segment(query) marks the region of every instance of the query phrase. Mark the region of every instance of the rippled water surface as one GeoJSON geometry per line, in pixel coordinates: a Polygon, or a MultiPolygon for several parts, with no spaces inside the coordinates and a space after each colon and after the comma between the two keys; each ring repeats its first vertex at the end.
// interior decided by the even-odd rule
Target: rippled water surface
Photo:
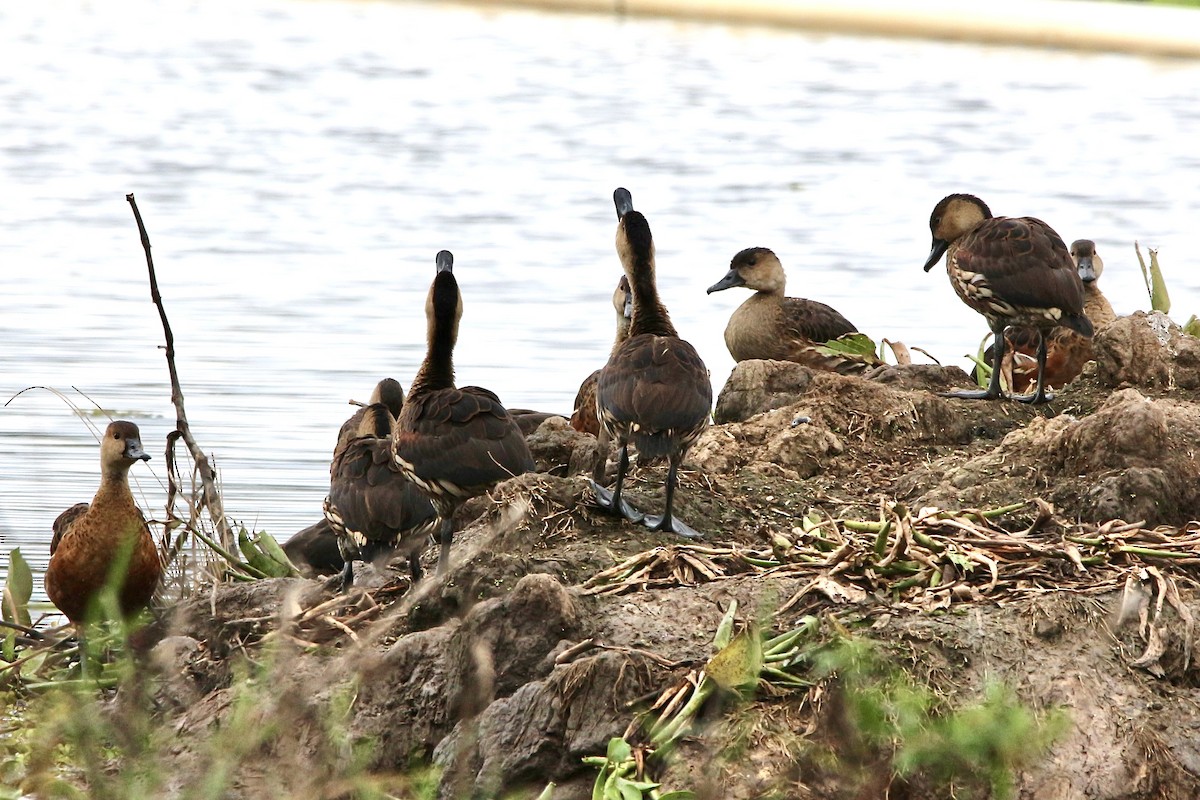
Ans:
{"type": "MultiPolygon", "coordinates": [[[[627,186],[657,236],[660,289],[682,335],[697,345],[719,388],[733,366],[720,334],[744,292],[704,295],[738,249],[770,245],[789,268],[789,293],[829,301],[867,333],[922,347],[944,362],[963,363],[987,329],[956,299],[941,268],[923,274],[931,206],[952,190],[979,193],[997,214],[1040,215],[1068,239],[1093,237],[1107,262],[1103,285],[1119,313],[1147,305],[1132,241],[1160,248],[1179,321],[1200,309],[1200,63],[1123,56],[825,35],[759,28],[496,10],[428,3],[303,0],[145,4],[48,0],[0,5],[0,395],[42,385],[138,422],[153,460],[132,470],[143,508],[161,518],[164,438],[174,425],[161,325],[149,294],[145,262],[125,193],[134,192],[148,226],[193,432],[221,469],[228,513],[282,539],[319,517],[336,428],[381,376],[409,382],[424,351],[423,303],[438,249],[452,249],[466,307],[456,361],[459,381],[493,388],[508,405],[569,412],[578,382],[605,359],[613,332],[608,298],[618,277],[611,192],[627,186]]],[[[99,455],[89,427],[50,392],[38,388],[0,408],[0,533],[4,551],[18,544],[38,571],[45,567],[51,521],[66,505],[92,497],[99,455]]]]}

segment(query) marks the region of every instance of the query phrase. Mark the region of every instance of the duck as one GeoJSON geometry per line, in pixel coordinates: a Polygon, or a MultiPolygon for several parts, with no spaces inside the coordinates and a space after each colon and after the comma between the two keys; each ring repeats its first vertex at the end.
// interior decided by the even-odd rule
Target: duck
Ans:
{"type": "Polygon", "coordinates": [[[477,386],[456,387],[452,358],[464,306],[453,269],[453,254],[444,249],[435,256],[436,272],[426,300],[427,352],[413,381],[391,439],[394,463],[429,499],[437,512],[439,544],[438,574],[445,574],[449,568],[454,513],[467,499],[485,493],[501,481],[534,470],[533,458],[522,432],[494,392],[477,386]]]}
{"type": "MultiPolygon", "coordinates": [[[[595,436],[599,435],[600,425],[596,409],[596,386],[601,370],[596,368],[581,384],[575,399],[573,412],[570,418],[570,424],[575,430],[595,436]]],[[[622,274],[612,296],[612,305],[616,315],[616,334],[610,353],[610,357],[628,337],[630,322],[632,315],[632,298],[627,277],[622,274]]]]}
{"type": "Polygon", "coordinates": [[[1034,217],[995,217],[985,203],[973,194],[955,193],[940,200],[930,215],[932,246],[923,268],[927,273],[944,255],[951,286],[966,305],[986,317],[996,344],[992,360],[992,372],[987,389],[979,391],[964,390],[946,393],[945,396],[967,399],[997,399],[1005,396],[1000,384],[1005,347],[1004,330],[1009,326],[1023,326],[1037,330],[1037,376],[1035,390],[1031,395],[1012,395],[1012,399],[1033,404],[1046,403],[1054,398],[1046,390],[1045,372],[1047,356],[1046,334],[1056,326],[1064,326],[1090,339],[1094,328],[1084,312],[1082,282],[1064,240],[1046,223],[1034,217]]]}
{"type": "Polygon", "coordinates": [[[858,329],[833,307],[817,301],[785,296],[786,274],[777,255],[767,247],[750,247],[740,251],[731,258],[729,270],[722,279],[707,289],[707,295],[735,287],[749,288],[755,292],[733,312],[725,329],[724,339],[734,362],[756,359],[793,361],[813,368],[849,374],[861,372],[878,363],[830,355],[821,351],[819,345],[847,334],[857,333],[858,329]]]}
{"type": "MultiPolygon", "coordinates": [[[[1048,387],[1061,388],[1080,375],[1086,363],[1094,358],[1092,340],[1065,326],[1057,326],[1046,335],[1046,349],[1045,383],[1048,387]]],[[[1111,305],[1098,286],[1098,280],[1103,271],[1103,263],[1092,240],[1078,239],[1071,244],[1070,253],[1083,285],[1084,293],[1084,313],[1097,331],[1117,318],[1111,305]]],[[[1003,377],[1015,391],[1032,391],[1036,384],[1038,339],[1036,329],[1011,327],[1005,331],[1006,353],[1002,366],[1003,377]]]]}
{"type": "Polygon", "coordinates": [[[429,536],[436,528],[437,514],[429,500],[396,466],[391,455],[391,441],[395,421],[388,406],[378,401],[356,411],[358,426],[336,450],[330,469],[330,490],[324,504],[324,514],[337,541],[343,564],[341,575],[342,592],[353,583],[353,562],[357,560],[374,562],[400,551],[407,555],[413,585],[422,578],[420,555],[429,536]]]}
{"type": "Polygon", "coordinates": [[[62,512],[53,523],[49,562],[44,578],[45,592],[52,602],[77,628],[100,610],[93,607],[119,560],[128,557],[128,564],[117,588],[118,609],[124,617],[131,617],[149,605],[159,585],[163,569],[159,554],[144,517],[130,491],[127,473],[135,463],[151,460],[143,448],[139,427],[133,422],[118,419],[107,426],[101,442],[101,476],[100,485],[91,503],[78,503],[62,512]]]}
{"type": "Polygon", "coordinates": [[[671,531],[686,538],[700,538],[700,534],[672,514],[678,469],[689,448],[707,427],[712,408],[712,386],[707,368],[693,345],[679,337],[659,296],[655,276],[655,256],[653,238],[646,217],[634,209],[630,191],[618,187],[613,196],[617,214],[616,248],[630,287],[632,309],[628,338],[615,349],[597,379],[596,400],[600,425],[599,448],[591,483],[599,508],[659,531],[671,531]],[[640,459],[666,457],[669,465],[665,483],[664,514],[646,516],[622,499],[623,482],[628,469],[630,443],[636,448],[640,459]],[[619,449],[616,478],[613,490],[602,487],[610,442],[619,449]]]}
{"type": "MultiPolygon", "coordinates": [[[[346,565],[339,548],[338,537],[328,519],[323,515],[320,520],[293,534],[282,546],[284,552],[301,573],[320,575],[341,574],[346,565]]],[[[403,387],[396,379],[388,377],[378,381],[366,403],[351,399],[350,404],[359,408],[341,425],[333,452],[333,459],[336,460],[339,452],[354,436],[359,427],[365,407],[378,403],[384,404],[393,418],[398,416],[403,405],[404,397],[403,387]]]]}

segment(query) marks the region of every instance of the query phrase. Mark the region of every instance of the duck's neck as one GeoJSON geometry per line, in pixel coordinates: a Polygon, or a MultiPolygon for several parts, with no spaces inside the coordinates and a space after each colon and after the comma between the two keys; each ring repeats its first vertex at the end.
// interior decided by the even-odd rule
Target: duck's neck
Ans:
{"type": "Polygon", "coordinates": [[[93,504],[124,500],[132,497],[128,480],[129,464],[114,464],[102,465],[102,471],[101,482],[94,499],[93,504]]]}
{"type": "Polygon", "coordinates": [[[455,387],[453,360],[453,351],[457,336],[456,325],[444,326],[435,322],[430,329],[426,356],[413,380],[409,393],[409,400],[429,392],[455,387]]]}
{"type": "Polygon", "coordinates": [[[656,284],[654,259],[652,250],[649,255],[634,255],[625,272],[629,279],[633,306],[628,335],[631,337],[644,334],[678,337],[677,333],[671,322],[668,312],[659,297],[656,284]]]}

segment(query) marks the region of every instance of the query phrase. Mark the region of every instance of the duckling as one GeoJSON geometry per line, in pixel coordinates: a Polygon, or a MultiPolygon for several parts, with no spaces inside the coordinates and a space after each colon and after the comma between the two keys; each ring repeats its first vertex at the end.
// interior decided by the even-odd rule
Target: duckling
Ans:
{"type": "MultiPolygon", "coordinates": [[[[600,425],[596,410],[596,386],[601,370],[597,369],[582,382],[576,396],[570,423],[575,430],[595,436],[599,435],[600,425]]],[[[632,314],[632,298],[627,277],[622,275],[612,296],[612,305],[616,313],[616,336],[610,352],[610,357],[627,338],[632,314]]]]}
{"type": "Polygon", "coordinates": [[[831,356],[821,352],[816,346],[849,333],[857,333],[857,328],[833,308],[821,302],[785,296],[786,274],[776,254],[766,247],[751,247],[738,252],[731,261],[729,271],[720,281],[708,288],[708,294],[734,287],[746,287],[756,292],[739,306],[730,317],[724,335],[729,352],[736,362],[752,359],[767,359],[793,361],[813,368],[846,373],[862,372],[869,366],[868,362],[831,356]]]}
{"type": "Polygon", "coordinates": [[[437,271],[426,301],[427,331],[427,353],[412,384],[392,438],[392,454],[397,467],[432,501],[438,517],[440,549],[437,572],[444,574],[448,569],[455,510],[469,498],[483,493],[510,477],[534,470],[533,458],[518,426],[493,391],[473,386],[456,388],[452,358],[462,312],[462,300],[453,271],[453,255],[443,249],[436,257],[437,271]]]}
{"type": "Polygon", "coordinates": [[[1049,225],[1033,217],[994,217],[983,200],[968,194],[950,194],[936,205],[929,220],[933,246],[924,266],[926,272],[944,255],[951,284],[964,303],[986,317],[997,345],[993,354],[991,378],[987,390],[950,392],[946,396],[968,399],[994,399],[1002,396],[1001,375],[1005,347],[1004,330],[1009,325],[1032,327],[1038,331],[1036,390],[1032,395],[1015,395],[1013,399],[1031,403],[1044,403],[1053,398],[1045,392],[1046,333],[1058,324],[1091,338],[1094,328],[1083,312],[1083,287],[1064,241],[1049,225]]]}
{"type": "MultiPolygon", "coordinates": [[[[1046,337],[1047,354],[1044,379],[1047,386],[1060,388],[1076,378],[1082,371],[1085,364],[1094,357],[1092,340],[1067,327],[1057,326],[1046,337]]],[[[1083,284],[1084,294],[1084,312],[1096,330],[1116,319],[1110,303],[1098,287],[1098,279],[1103,270],[1103,262],[1096,252],[1094,241],[1082,239],[1072,243],[1070,253],[1083,284]]],[[[1009,386],[1016,391],[1031,391],[1036,384],[1037,370],[1036,348],[1038,344],[1037,333],[1035,329],[1010,327],[1005,333],[1007,351],[1002,367],[1009,386]]]]}
{"type": "Polygon", "coordinates": [[[87,619],[90,604],[105,586],[116,562],[127,555],[128,563],[117,592],[121,613],[129,617],[149,605],[163,573],[159,554],[144,518],[130,491],[127,474],[134,463],[151,459],[143,449],[139,429],[135,423],[118,420],[108,425],[101,444],[101,483],[91,503],[79,503],[62,512],[54,522],[49,564],[44,577],[46,594],[54,605],[74,624],[78,625],[87,619]]]}
{"type": "Polygon", "coordinates": [[[593,473],[592,487],[600,507],[657,530],[669,530],[688,538],[700,538],[696,531],[672,515],[678,468],[689,448],[708,425],[712,403],[712,388],[707,369],[692,345],[678,337],[656,288],[654,246],[650,228],[644,216],[633,209],[631,194],[622,187],[613,192],[618,221],[615,245],[631,288],[632,312],[628,338],[613,352],[598,378],[596,399],[600,426],[600,447],[593,473]],[[636,446],[640,458],[668,457],[669,465],[666,481],[664,513],[660,516],[646,516],[635,510],[621,496],[623,482],[629,463],[628,444],[636,446]],[[602,488],[609,441],[615,439],[619,452],[616,480],[613,491],[602,488]]]}
{"type": "Polygon", "coordinates": [[[361,409],[358,427],[347,441],[337,449],[331,467],[330,492],[324,503],[324,513],[336,537],[344,565],[341,575],[342,590],[347,589],[353,582],[353,560],[374,561],[403,548],[408,557],[411,577],[414,584],[421,579],[420,555],[429,536],[436,527],[437,514],[430,502],[395,466],[390,452],[394,420],[387,406],[382,403],[374,403],[361,409]]]}

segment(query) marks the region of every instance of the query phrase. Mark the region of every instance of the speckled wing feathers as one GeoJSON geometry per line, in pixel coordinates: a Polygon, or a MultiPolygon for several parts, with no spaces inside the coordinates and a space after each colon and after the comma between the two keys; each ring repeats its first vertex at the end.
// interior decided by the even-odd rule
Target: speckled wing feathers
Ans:
{"type": "Polygon", "coordinates": [[[69,533],[72,523],[89,509],[89,503],[78,503],[61,512],[52,525],[53,534],[50,546],[50,555],[54,554],[65,535],[69,533]]]}
{"type": "Polygon", "coordinates": [[[426,497],[393,466],[390,440],[363,436],[350,441],[335,454],[332,466],[329,503],[341,524],[331,519],[335,532],[356,531],[368,541],[384,547],[395,547],[406,532],[412,532],[417,546],[423,544],[423,537],[435,524],[436,512],[426,497]]]}
{"type": "Polygon", "coordinates": [[[467,489],[489,486],[507,478],[533,470],[532,457],[519,428],[494,393],[479,387],[469,386],[455,389],[442,389],[414,398],[410,397],[401,414],[401,419],[393,438],[393,450],[397,458],[415,466],[416,477],[427,482],[447,483],[467,489]]]}
{"type": "Polygon", "coordinates": [[[1062,309],[1066,315],[1081,315],[1083,311],[1083,295],[1077,272],[1066,245],[1050,226],[1038,219],[1029,217],[1013,218],[995,217],[959,239],[953,253],[960,271],[982,274],[994,294],[1015,306],[1062,309]]]}

